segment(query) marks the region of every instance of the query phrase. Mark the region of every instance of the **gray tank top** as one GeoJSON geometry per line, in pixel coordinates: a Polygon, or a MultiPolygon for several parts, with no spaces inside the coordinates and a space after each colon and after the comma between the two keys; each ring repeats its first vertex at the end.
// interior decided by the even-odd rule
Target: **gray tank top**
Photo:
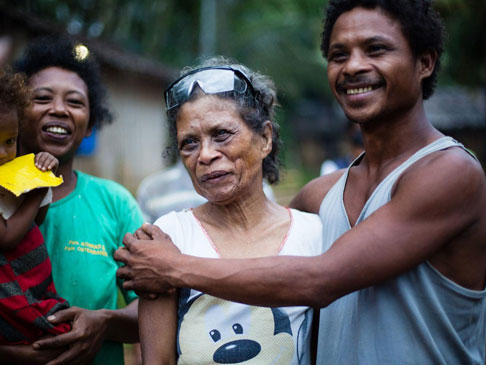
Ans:
{"type": "MultiPolygon", "coordinates": [[[[435,269],[427,261],[409,271],[384,283],[351,293],[337,300],[321,310],[318,345],[318,364],[364,364],[368,365],[379,364],[484,364],[486,337],[486,290],[476,291],[461,287],[444,276],[435,269]]],[[[349,167],[338,182],[333,186],[324,199],[320,208],[320,214],[323,224],[323,251],[327,250],[341,235],[351,228],[343,203],[343,194],[349,171],[349,167]]],[[[389,201],[394,184],[403,172],[416,161],[431,153],[451,147],[464,147],[450,137],[442,137],[417,152],[387,176],[379,185],[366,203],[356,223],[356,225],[389,201]]]]}

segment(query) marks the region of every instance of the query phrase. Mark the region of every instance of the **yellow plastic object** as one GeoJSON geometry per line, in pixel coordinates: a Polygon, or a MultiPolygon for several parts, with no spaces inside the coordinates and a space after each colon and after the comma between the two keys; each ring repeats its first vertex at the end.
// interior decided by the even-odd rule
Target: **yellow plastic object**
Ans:
{"type": "Polygon", "coordinates": [[[34,154],[28,154],[16,158],[0,166],[0,185],[17,196],[37,188],[44,187],[54,187],[60,185],[63,181],[62,177],[57,177],[50,171],[43,172],[36,167],[34,161],[34,154]]]}

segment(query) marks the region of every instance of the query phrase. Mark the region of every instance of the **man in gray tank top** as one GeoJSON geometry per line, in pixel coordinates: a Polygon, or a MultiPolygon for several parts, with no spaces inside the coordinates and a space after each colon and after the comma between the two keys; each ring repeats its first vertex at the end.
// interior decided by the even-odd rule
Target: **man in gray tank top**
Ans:
{"type": "Polygon", "coordinates": [[[180,255],[167,238],[153,226],[147,225],[136,236],[127,235],[124,248],[115,257],[128,266],[118,270],[118,276],[126,279],[125,288],[160,294],[176,287],[189,287],[233,301],[266,306],[307,305],[321,308],[317,364],[484,364],[486,336],[486,180],[480,164],[466,152],[460,144],[433,128],[425,115],[423,101],[433,94],[443,42],[442,23],[428,0],[331,0],[328,7],[321,48],[328,61],[327,74],[331,89],[349,119],[361,127],[365,152],[346,169],[312,180],[293,200],[291,207],[320,214],[324,226],[323,255],[315,257],[272,257],[247,260],[212,260],[180,255]]]}

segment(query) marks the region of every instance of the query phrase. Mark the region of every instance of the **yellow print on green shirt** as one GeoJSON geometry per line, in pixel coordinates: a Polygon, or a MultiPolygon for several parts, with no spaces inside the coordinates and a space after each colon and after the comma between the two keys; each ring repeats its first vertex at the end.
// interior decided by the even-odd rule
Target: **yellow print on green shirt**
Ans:
{"type": "Polygon", "coordinates": [[[87,242],[82,242],[70,240],[68,243],[64,248],[65,251],[80,252],[86,253],[94,255],[99,255],[107,257],[108,256],[105,247],[105,245],[101,244],[94,244],[87,242]]]}

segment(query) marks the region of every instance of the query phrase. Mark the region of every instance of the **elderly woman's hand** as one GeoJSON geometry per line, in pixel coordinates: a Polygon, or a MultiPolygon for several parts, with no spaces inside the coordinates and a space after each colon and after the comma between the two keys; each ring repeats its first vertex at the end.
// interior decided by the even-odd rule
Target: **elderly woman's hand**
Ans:
{"type": "Polygon", "coordinates": [[[176,259],[180,252],[172,242],[169,236],[162,232],[159,227],[152,225],[146,223],[138,230],[133,234],[127,233],[124,238],[123,242],[125,246],[118,249],[114,255],[115,260],[122,262],[126,265],[118,269],[117,274],[118,277],[125,280],[123,287],[129,290],[134,290],[146,299],[155,299],[157,296],[146,293],[163,293],[175,290],[171,283],[169,274],[172,269],[172,264],[176,259]]]}

